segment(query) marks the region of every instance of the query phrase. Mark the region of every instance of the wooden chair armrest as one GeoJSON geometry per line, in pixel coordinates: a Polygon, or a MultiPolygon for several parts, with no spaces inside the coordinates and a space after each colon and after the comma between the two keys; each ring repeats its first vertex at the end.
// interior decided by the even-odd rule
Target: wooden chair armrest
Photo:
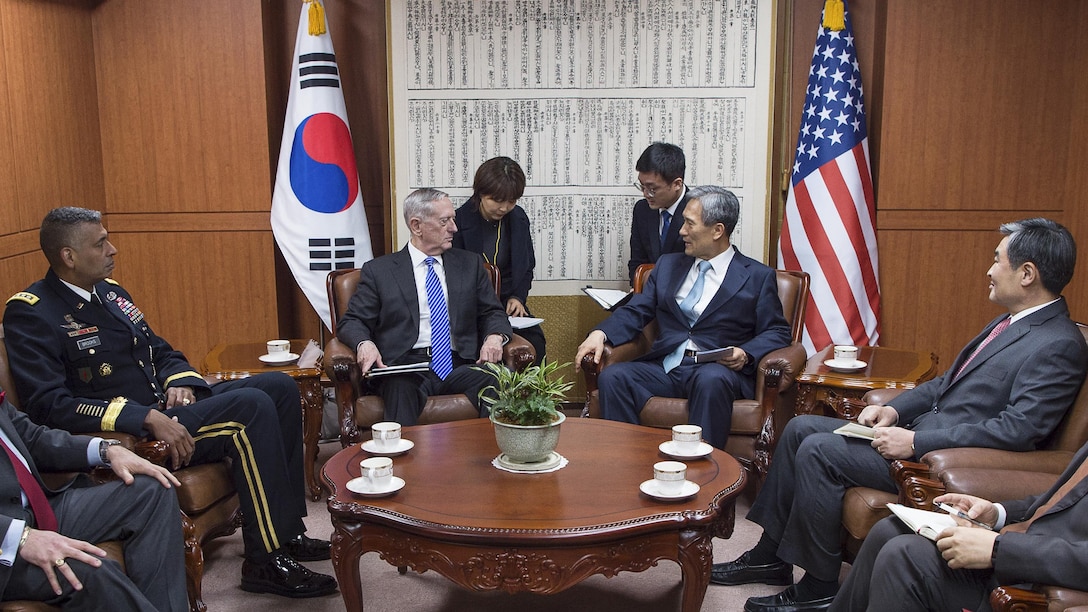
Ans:
{"type": "Polygon", "coordinates": [[[875,389],[868,392],[862,398],[866,405],[870,404],[881,405],[885,405],[894,398],[907,390],[898,387],[894,389],[875,389]]]}
{"type": "Polygon", "coordinates": [[[802,344],[796,343],[767,353],[760,361],[756,376],[756,385],[764,387],[764,393],[773,389],[775,394],[789,387],[804,369],[806,362],[806,353],[802,344]]]}
{"type": "Polygon", "coordinates": [[[522,371],[531,365],[536,359],[535,349],[532,344],[519,335],[513,334],[509,342],[503,347],[503,361],[508,368],[515,371],[522,371]]]}
{"type": "Polygon", "coordinates": [[[990,595],[990,604],[994,612],[1046,612],[1048,608],[1047,598],[1041,593],[1009,586],[1001,586],[993,590],[990,595]]]}
{"type": "Polygon", "coordinates": [[[134,444],[133,452],[139,456],[157,465],[166,466],[169,455],[169,444],[160,440],[142,440],[134,444]]]}
{"type": "Polygon", "coordinates": [[[902,460],[894,460],[890,468],[891,476],[896,481],[899,492],[899,503],[921,509],[932,510],[932,500],[945,492],[944,484],[931,473],[929,466],[924,463],[902,460]]]}

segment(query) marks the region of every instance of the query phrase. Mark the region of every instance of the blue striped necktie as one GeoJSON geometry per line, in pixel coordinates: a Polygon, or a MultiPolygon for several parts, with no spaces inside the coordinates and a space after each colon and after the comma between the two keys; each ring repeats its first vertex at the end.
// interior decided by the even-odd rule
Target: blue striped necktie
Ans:
{"type": "MultiPolygon", "coordinates": [[[[707,271],[711,268],[710,262],[704,260],[699,263],[699,273],[692,287],[679,306],[687,320],[689,328],[698,320],[693,309],[702,296],[707,271]]],[[[667,373],[680,364],[683,358],[683,353],[687,345],[685,340],[671,353],[663,361],[663,368],[667,373]]]]}
{"type": "Polygon", "coordinates": [[[427,268],[425,283],[428,305],[430,312],[431,342],[431,369],[443,380],[451,373],[453,369],[449,318],[447,304],[440,281],[433,267],[436,262],[434,257],[427,257],[425,261],[427,268]]]}

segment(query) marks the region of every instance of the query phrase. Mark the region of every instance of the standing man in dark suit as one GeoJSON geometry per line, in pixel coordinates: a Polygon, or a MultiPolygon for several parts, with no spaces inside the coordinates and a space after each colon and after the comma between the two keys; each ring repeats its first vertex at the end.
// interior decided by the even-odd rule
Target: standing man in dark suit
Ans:
{"type": "Polygon", "coordinates": [[[176,496],[172,488],[180,483],[168,470],[142,459],[118,444],[97,437],[79,436],[37,425],[4,399],[4,391],[0,391],[0,521],[0,600],[42,601],[67,610],[128,610],[184,612],[188,610],[181,524],[176,496]],[[57,490],[48,489],[37,471],[81,471],[99,466],[109,466],[120,480],[92,487],[84,474],[57,490]],[[120,539],[123,543],[125,570],[115,561],[104,559],[106,553],[92,543],[120,539]]]}
{"type": "Polygon", "coordinates": [[[429,395],[463,393],[486,414],[486,407],[479,399],[480,390],[495,383],[492,375],[473,366],[487,362],[501,362],[502,348],[512,334],[507,314],[500,305],[479,254],[451,248],[457,227],[453,205],[446,193],[433,189],[419,189],[410,194],[404,202],[404,215],[411,237],[403,250],[371,260],[362,267],[359,285],[338,325],[336,334],[342,343],[356,348],[357,360],[363,373],[386,366],[430,362],[430,370],[377,377],[372,382],[385,403],[385,419],[408,425],[415,424],[429,395]]]}
{"type": "Polygon", "coordinates": [[[715,447],[724,448],[729,433],[733,399],[754,396],[755,367],[764,354],[790,344],[790,328],[783,315],[775,271],[737,252],[728,240],[739,218],[739,203],[734,194],[720,187],[701,187],[692,189],[679,232],[685,246],[685,254],[668,254],[659,259],[644,290],[595,329],[580,346],[574,363],[579,364],[583,356],[592,353],[598,363],[606,341],[618,345],[634,339],[648,323],[656,319],[659,332],[649,353],[632,362],[614,364],[601,372],[599,387],[602,417],[637,424],[644,404],[653,396],[688,398],[689,421],[702,427],[704,437],[715,447]],[[732,347],[731,351],[714,362],[696,364],[693,351],[732,347]]]}
{"type": "Polygon", "coordinates": [[[1076,246],[1068,230],[1049,219],[1029,219],[1001,226],[1004,237],[995,250],[994,262],[988,271],[991,301],[1007,309],[970,342],[942,375],[894,398],[888,406],[867,405],[857,421],[877,428],[873,443],[832,434],[844,421],[819,415],[792,418],[780,437],[768,478],[747,517],[765,528],[758,545],[734,561],[713,566],[711,582],[729,585],[756,583],[792,585],[794,563],[807,571],[801,582],[775,595],[749,599],[745,607],[749,612],[827,609],[837,589],[841,562],[839,527],[845,488],[861,486],[892,492],[897,488],[888,471],[892,460],[920,458],[932,449],[972,446],[1031,451],[1055,429],[1074,399],[1088,370],[1088,352],[1082,335],[1071,320],[1061,292],[1072,277],[1076,258],[1076,246]]]}
{"type": "Polygon", "coordinates": [[[656,141],[644,151],[636,163],[638,179],[634,186],[641,191],[644,197],[636,203],[633,212],[630,244],[631,256],[628,264],[630,281],[633,285],[636,268],[643,263],[655,263],[663,253],[684,253],[685,245],[679,234],[683,214],[688,198],[687,189],[684,182],[686,166],[685,155],[678,146],[656,141]]]}
{"type": "Polygon", "coordinates": [[[245,559],[242,568],[242,589],[294,597],[312,597],[336,591],[333,577],[315,573],[297,562],[329,559],[329,542],[304,536],[306,511],[303,481],[300,398],[294,380],[279,372],[209,386],[182,354],[154,332],[129,293],[110,277],[116,253],[97,211],[66,206],[48,212],[40,229],[40,245],[51,267],[44,278],[8,300],[3,319],[12,373],[25,410],[36,422],[77,433],[119,431],[168,442],[174,468],[232,458],[232,475],[242,506],[245,559]]]}
{"type": "Polygon", "coordinates": [[[994,526],[998,532],[967,525],[945,530],[936,543],[914,534],[894,515],[881,521],[870,531],[831,610],[855,611],[974,610],[987,609],[990,591],[1000,585],[1033,583],[1088,590],[1088,445],[1082,447],[1051,489],[1042,495],[999,504],[968,495],[946,494],[934,500],[951,504],[983,523],[994,526]]]}

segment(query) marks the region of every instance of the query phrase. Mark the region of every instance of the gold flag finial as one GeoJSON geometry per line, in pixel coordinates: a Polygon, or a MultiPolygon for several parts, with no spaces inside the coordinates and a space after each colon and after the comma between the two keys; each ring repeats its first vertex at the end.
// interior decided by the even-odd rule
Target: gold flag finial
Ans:
{"type": "Polygon", "coordinates": [[[324,8],[319,0],[304,0],[310,4],[308,15],[308,33],[313,36],[318,36],[326,33],[325,18],[324,8]]]}
{"type": "Polygon", "coordinates": [[[845,17],[844,15],[845,9],[843,0],[826,0],[822,25],[829,30],[834,31],[842,31],[845,27],[845,17]]]}

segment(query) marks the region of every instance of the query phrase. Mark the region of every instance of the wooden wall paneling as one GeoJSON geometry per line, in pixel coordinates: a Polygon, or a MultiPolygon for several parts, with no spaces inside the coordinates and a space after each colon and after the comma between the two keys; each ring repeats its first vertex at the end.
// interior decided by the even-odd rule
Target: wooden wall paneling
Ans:
{"type": "Polygon", "coordinates": [[[1068,17],[1077,0],[1026,4],[1013,0],[972,0],[953,3],[929,0],[890,2],[888,7],[883,149],[886,163],[881,172],[880,209],[975,210],[1053,208],[1054,187],[1065,183],[1064,156],[1071,143],[1068,127],[1075,109],[1067,85],[1084,69],[1071,62],[1077,37],[1076,22],[1068,17]]]}
{"type": "Polygon", "coordinates": [[[1069,118],[1068,127],[1069,132],[1068,149],[1058,155],[1064,155],[1066,179],[1063,189],[1056,193],[1058,202],[1065,210],[1064,222],[1076,239],[1080,248],[1078,268],[1074,278],[1065,291],[1072,317],[1076,320],[1088,323],[1088,212],[1088,197],[1085,193],[1085,187],[1088,183],[1088,169],[1084,162],[1084,147],[1088,138],[1088,72],[1083,67],[1088,66],[1088,2],[1075,2],[1071,21],[1076,21],[1075,54],[1067,59],[1075,68],[1072,80],[1067,88],[1074,110],[1069,118]]]}
{"type": "Polygon", "coordinates": [[[944,231],[940,230],[924,231],[916,229],[886,229],[881,231],[883,329],[880,342],[883,346],[934,352],[940,359],[940,372],[947,368],[959,350],[982,329],[987,322],[1001,313],[1003,309],[989,301],[988,277],[986,273],[992,263],[994,249],[1002,238],[995,226],[981,230],[944,231]]]}
{"type": "Polygon", "coordinates": [[[220,342],[264,341],[278,336],[276,321],[276,297],[273,286],[263,280],[268,273],[269,255],[272,251],[272,236],[268,231],[170,232],[126,232],[111,228],[111,240],[119,250],[114,276],[133,296],[136,304],[145,314],[156,332],[186,354],[192,364],[198,367],[208,350],[220,342]]]}
{"type": "Polygon", "coordinates": [[[5,0],[0,3],[0,47],[3,65],[3,100],[0,104],[0,149],[0,183],[3,187],[4,197],[1,234],[36,229],[45,213],[51,208],[62,205],[79,205],[101,208],[104,195],[102,177],[95,76],[89,8],[82,2],[19,2],[5,0]]]}
{"type": "Polygon", "coordinates": [[[43,255],[38,251],[15,255],[0,257],[0,315],[7,299],[15,293],[25,289],[34,282],[44,277],[48,267],[43,255]]]}
{"type": "MultiPolygon", "coordinates": [[[[263,41],[260,0],[233,0],[229,2],[148,2],[144,0],[111,0],[100,5],[94,14],[94,48],[99,82],[105,181],[110,212],[268,210],[270,205],[263,41]]],[[[270,264],[271,252],[264,256],[270,264]]]]}

